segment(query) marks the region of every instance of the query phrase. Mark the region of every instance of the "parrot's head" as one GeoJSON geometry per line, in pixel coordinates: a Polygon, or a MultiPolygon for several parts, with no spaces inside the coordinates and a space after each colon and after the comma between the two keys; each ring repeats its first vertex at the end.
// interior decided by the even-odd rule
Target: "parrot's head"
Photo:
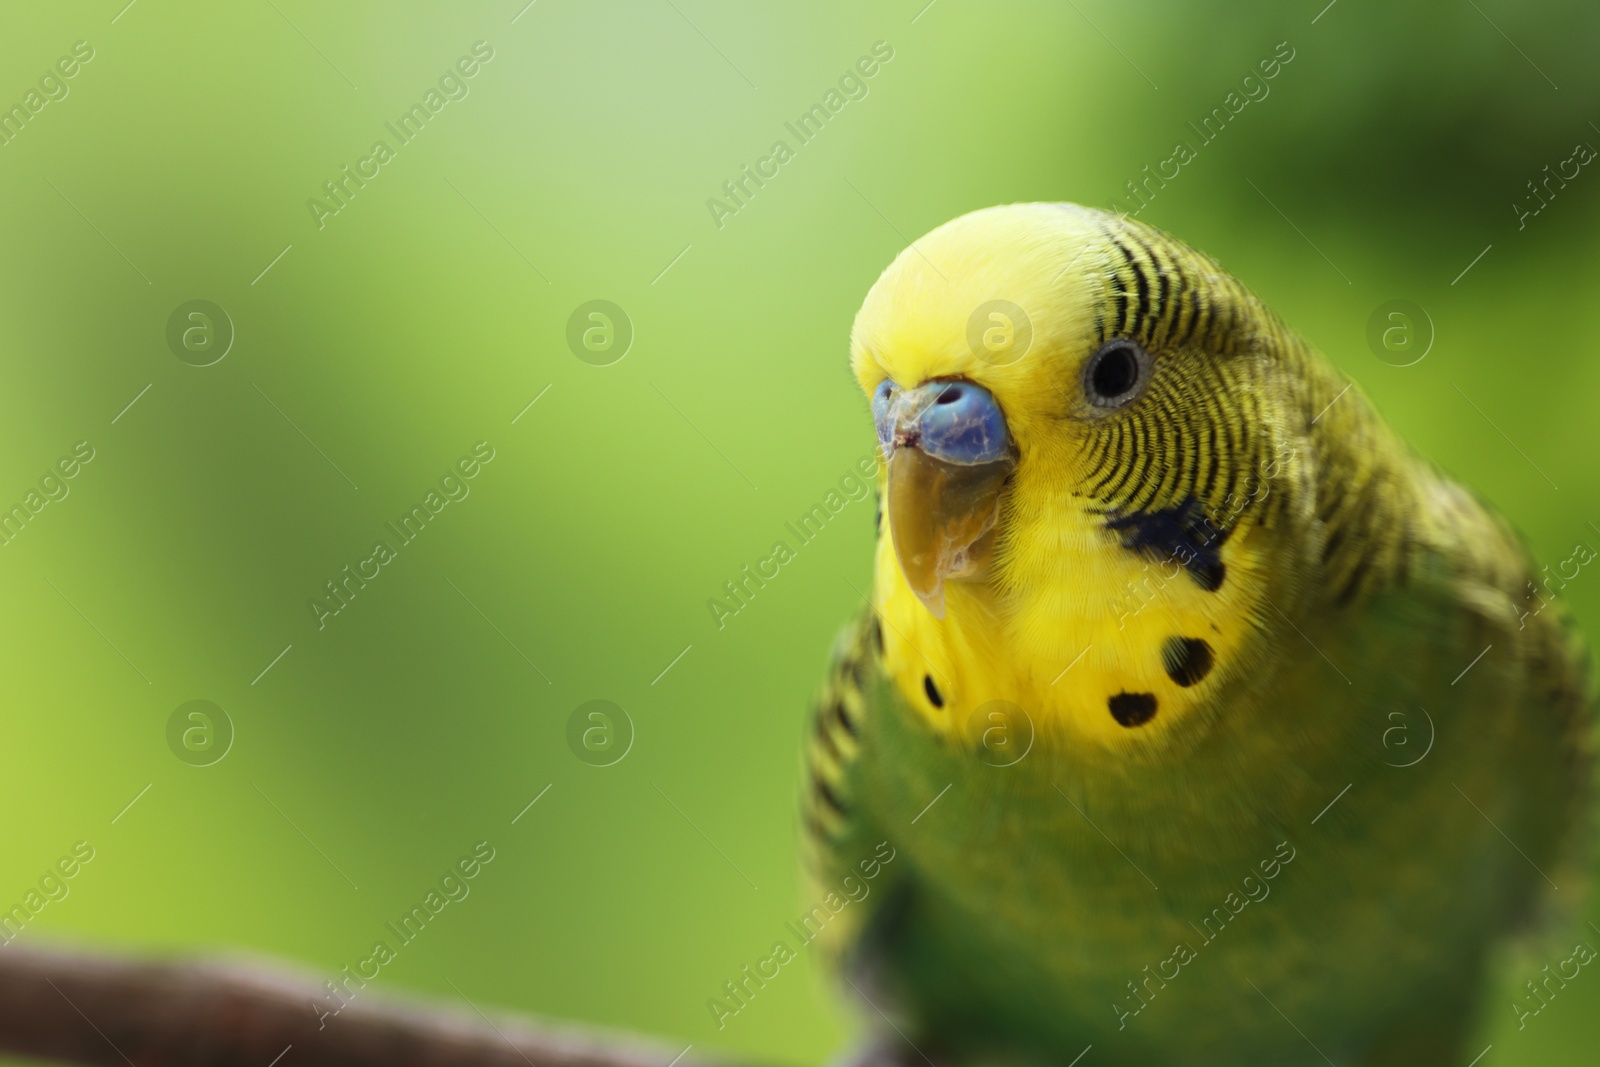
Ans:
{"type": "Polygon", "coordinates": [[[1302,569],[1294,529],[1310,515],[1295,448],[1306,428],[1301,346],[1245,289],[1206,257],[1129,218],[1066,204],[1024,204],[976,211],[935,229],[900,254],[870,290],[852,328],[853,371],[869,401],[884,462],[875,606],[883,623],[886,668],[908,700],[932,722],[957,730],[988,708],[1020,708],[1044,733],[1062,741],[1094,741],[1116,750],[1162,751],[1208,724],[1219,691],[1263,658],[1259,635],[1277,627],[1273,598],[1291,595],[1302,569]]]}

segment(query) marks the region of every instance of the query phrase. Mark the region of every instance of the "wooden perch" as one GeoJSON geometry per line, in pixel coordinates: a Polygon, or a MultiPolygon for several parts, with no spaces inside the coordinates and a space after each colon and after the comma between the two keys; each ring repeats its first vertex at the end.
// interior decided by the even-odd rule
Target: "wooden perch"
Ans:
{"type": "MultiPolygon", "coordinates": [[[[307,1067],[311,1065],[418,1067],[667,1067],[676,1050],[645,1041],[510,1017],[489,1018],[472,1005],[452,1006],[381,999],[366,992],[336,1015],[320,1019],[316,1007],[328,998],[316,982],[274,968],[192,962],[139,962],[75,953],[36,950],[10,944],[0,948],[0,1052],[73,1064],[121,1067],[307,1067]]],[[[697,1067],[706,1063],[685,1058],[675,1067],[697,1067]]]]}

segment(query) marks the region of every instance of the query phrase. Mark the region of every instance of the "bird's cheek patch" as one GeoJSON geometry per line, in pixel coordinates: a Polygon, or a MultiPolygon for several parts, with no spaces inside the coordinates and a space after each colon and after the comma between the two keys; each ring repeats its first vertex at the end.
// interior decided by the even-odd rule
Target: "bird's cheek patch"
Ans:
{"type": "Polygon", "coordinates": [[[1218,592],[1226,578],[1227,569],[1222,557],[1223,546],[1232,532],[1231,527],[1214,525],[1196,498],[1188,497],[1173,507],[1144,511],[1112,512],[1105,521],[1105,528],[1115,535],[1123,548],[1164,566],[1172,563],[1174,576],[1179,566],[1186,571],[1198,587],[1208,592],[1218,592]]]}

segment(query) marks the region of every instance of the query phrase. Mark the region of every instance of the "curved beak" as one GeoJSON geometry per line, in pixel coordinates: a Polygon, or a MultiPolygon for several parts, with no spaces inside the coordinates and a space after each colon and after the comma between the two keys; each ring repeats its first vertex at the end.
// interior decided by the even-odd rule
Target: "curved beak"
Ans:
{"type": "Polygon", "coordinates": [[[991,393],[968,380],[934,381],[887,397],[887,403],[877,404],[880,441],[888,462],[888,513],[896,556],[909,586],[937,619],[945,616],[944,582],[948,579],[969,579],[981,575],[992,553],[1004,484],[1017,460],[1005,421],[991,393]]]}

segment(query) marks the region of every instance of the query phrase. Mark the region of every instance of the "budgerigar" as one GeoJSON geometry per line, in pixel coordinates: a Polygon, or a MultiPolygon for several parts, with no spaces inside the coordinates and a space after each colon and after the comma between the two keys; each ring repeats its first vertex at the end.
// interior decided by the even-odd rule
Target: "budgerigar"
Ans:
{"type": "Polygon", "coordinates": [[[1137,220],[1067,204],[1024,204],[978,211],[941,226],[900,254],[869,291],[851,334],[852,371],[869,400],[884,460],[872,606],[841,638],[808,743],[807,837],[816,921],[846,984],[881,1037],[866,1053],[874,1063],[1152,1065],[1463,1065],[1493,950],[1580,893],[1589,784],[1590,706],[1585,652],[1556,607],[1530,612],[1534,564],[1501,517],[1408,448],[1348,381],[1214,261],[1137,220]],[[843,897],[866,871],[876,877],[858,904],[843,897]]]}

